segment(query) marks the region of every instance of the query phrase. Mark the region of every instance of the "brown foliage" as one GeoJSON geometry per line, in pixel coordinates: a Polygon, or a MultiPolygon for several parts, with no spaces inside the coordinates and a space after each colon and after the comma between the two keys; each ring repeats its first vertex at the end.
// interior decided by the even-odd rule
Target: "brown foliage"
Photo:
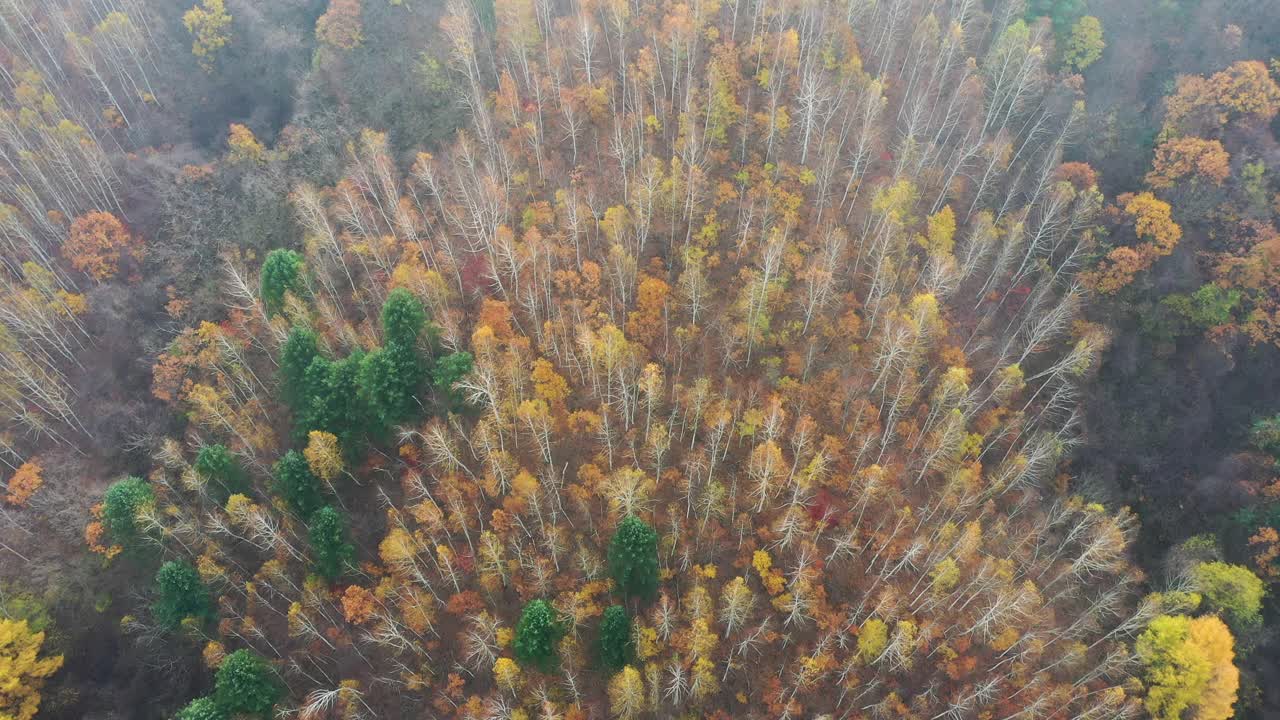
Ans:
{"type": "Polygon", "coordinates": [[[1085,191],[1097,187],[1097,172],[1086,162],[1068,162],[1059,166],[1056,174],[1057,180],[1068,182],[1078,191],[1085,191]]]}
{"type": "Polygon", "coordinates": [[[352,50],[361,45],[364,41],[360,0],[331,0],[326,12],[318,18],[315,29],[317,38],[322,42],[341,50],[352,50]]]}
{"type": "Polygon", "coordinates": [[[341,599],[343,615],[347,621],[357,625],[362,624],[371,618],[377,607],[377,601],[370,591],[360,586],[352,585],[346,588],[341,599]]]}

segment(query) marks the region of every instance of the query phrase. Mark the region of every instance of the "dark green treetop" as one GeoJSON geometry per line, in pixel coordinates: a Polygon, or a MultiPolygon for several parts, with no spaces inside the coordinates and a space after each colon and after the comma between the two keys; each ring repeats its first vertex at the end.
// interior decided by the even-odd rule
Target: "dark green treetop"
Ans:
{"type": "Polygon", "coordinates": [[[296,414],[297,429],[300,437],[313,430],[320,430],[334,434],[344,449],[352,449],[360,445],[359,441],[370,429],[370,414],[360,389],[359,372],[365,356],[363,352],[357,351],[339,361],[331,361],[318,355],[306,370],[305,383],[309,395],[301,412],[296,414]]]}
{"type": "Polygon", "coordinates": [[[327,579],[332,581],[341,575],[354,554],[354,547],[348,540],[348,534],[345,516],[331,506],[326,505],[315,512],[311,517],[309,523],[309,540],[314,556],[314,568],[317,573],[327,579]]]}
{"type": "Polygon", "coordinates": [[[105,493],[103,505],[103,520],[113,542],[128,547],[139,539],[140,533],[136,520],[138,512],[145,506],[154,502],[154,496],[150,485],[141,478],[130,476],[111,485],[105,493]]]}
{"type": "Polygon", "coordinates": [[[409,291],[403,288],[396,288],[389,293],[381,311],[381,322],[383,327],[385,344],[397,344],[407,346],[415,345],[427,320],[427,315],[420,300],[409,291]]]}
{"type": "Polygon", "coordinates": [[[273,465],[274,489],[297,515],[305,520],[325,503],[319,479],[312,473],[304,456],[299,452],[291,450],[273,465]]]}
{"type": "Polygon", "coordinates": [[[377,422],[383,427],[389,427],[415,416],[420,408],[416,395],[417,389],[426,375],[415,350],[410,346],[389,344],[368,354],[360,365],[359,384],[369,408],[377,422]]]}
{"type": "Polygon", "coordinates": [[[241,713],[269,718],[275,705],[281,698],[282,688],[274,671],[265,660],[248,650],[241,649],[230,654],[224,658],[216,673],[214,698],[217,705],[227,714],[241,713]]]}
{"type": "Polygon", "coordinates": [[[625,609],[618,604],[605,609],[599,628],[598,653],[603,667],[610,673],[617,672],[633,661],[634,655],[631,620],[625,609]]]}
{"type": "Polygon", "coordinates": [[[306,381],[307,371],[313,361],[320,355],[317,337],[312,329],[301,327],[293,327],[290,332],[282,348],[279,372],[282,386],[283,398],[294,410],[296,414],[311,397],[306,381]]]}
{"type": "Polygon", "coordinates": [[[174,629],[187,618],[194,618],[201,622],[211,619],[214,615],[212,602],[210,593],[196,569],[188,563],[181,561],[168,561],[160,568],[156,576],[156,589],[157,597],[153,605],[153,614],[159,624],[166,629],[174,629]]]}
{"type": "Polygon", "coordinates": [[[1028,22],[1032,22],[1039,17],[1047,17],[1051,20],[1055,33],[1061,38],[1068,36],[1073,26],[1089,9],[1085,0],[1032,0],[1028,3],[1025,17],[1028,22]]]}
{"type": "Polygon", "coordinates": [[[206,481],[210,495],[219,505],[223,505],[232,494],[247,494],[249,487],[247,475],[239,462],[225,445],[217,444],[204,446],[198,453],[194,467],[198,475],[206,481]]]}
{"type": "Polygon", "coordinates": [[[450,409],[459,408],[463,403],[463,399],[453,386],[472,371],[474,364],[473,356],[467,352],[454,352],[437,359],[432,372],[432,381],[438,396],[450,409]]]}
{"type": "Polygon", "coordinates": [[[273,315],[283,310],[284,298],[287,291],[299,296],[305,286],[302,273],[303,259],[297,252],[286,249],[275,249],[268,254],[261,269],[260,286],[261,298],[269,316],[273,315]]]}
{"type": "Polygon", "coordinates": [[[611,540],[608,552],[609,569],[619,592],[628,597],[638,597],[645,600],[652,599],[656,592],[658,583],[657,533],[651,526],[634,516],[629,516],[620,523],[611,540]]]}
{"type": "Polygon", "coordinates": [[[516,658],[521,664],[545,671],[550,670],[555,664],[558,658],[558,644],[564,633],[564,628],[553,606],[545,600],[533,600],[524,607],[517,626],[513,643],[516,658]]]}

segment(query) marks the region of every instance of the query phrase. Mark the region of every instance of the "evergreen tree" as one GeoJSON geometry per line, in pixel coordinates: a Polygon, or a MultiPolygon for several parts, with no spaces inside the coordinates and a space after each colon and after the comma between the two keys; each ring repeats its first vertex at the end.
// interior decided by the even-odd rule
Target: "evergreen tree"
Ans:
{"type": "Polygon", "coordinates": [[[534,600],[525,606],[517,626],[514,639],[514,649],[517,659],[521,664],[546,671],[553,667],[558,657],[557,645],[564,633],[564,629],[553,606],[545,600],[534,600]]]}
{"type": "Polygon", "coordinates": [[[496,31],[497,25],[495,0],[472,0],[472,2],[477,19],[482,30],[488,33],[492,33],[496,31]]]}
{"type": "Polygon", "coordinates": [[[311,396],[307,408],[297,419],[297,430],[299,437],[305,437],[311,430],[321,430],[335,435],[344,449],[349,453],[361,446],[360,439],[370,428],[370,414],[361,391],[359,380],[360,370],[365,354],[357,350],[341,361],[331,361],[322,357],[316,357],[307,369],[305,383],[311,396]]]}
{"type": "Polygon", "coordinates": [[[651,599],[656,592],[658,581],[657,532],[650,526],[635,516],[628,516],[620,523],[611,540],[608,552],[608,560],[611,574],[619,591],[629,597],[639,597],[646,600],[651,599]]]}
{"type": "Polygon", "coordinates": [[[156,600],[153,606],[153,613],[158,623],[166,629],[176,628],[184,619],[193,618],[202,623],[212,618],[214,614],[210,593],[196,569],[188,563],[180,561],[171,561],[164,564],[156,574],[156,600]]]}
{"type": "Polygon", "coordinates": [[[128,547],[134,544],[139,539],[140,531],[136,523],[136,518],[140,510],[154,502],[154,496],[148,483],[140,478],[131,476],[111,485],[105,493],[103,505],[103,520],[112,542],[128,547]]]}
{"type": "Polygon", "coordinates": [[[292,250],[282,249],[275,249],[267,256],[261,269],[260,290],[262,301],[269,315],[274,315],[283,309],[284,297],[287,292],[300,296],[305,286],[302,275],[303,261],[302,256],[292,250]]]}
{"type": "Polygon", "coordinates": [[[1280,415],[1270,418],[1266,418],[1255,421],[1250,430],[1250,443],[1258,450],[1272,456],[1280,465],[1280,415]]]}
{"type": "Polygon", "coordinates": [[[342,400],[335,395],[331,404],[331,393],[327,390],[331,385],[340,385],[342,378],[338,368],[342,363],[333,361],[321,355],[316,355],[307,366],[300,384],[299,406],[295,411],[295,436],[304,437],[312,430],[321,430],[332,432],[329,427],[339,421],[338,408],[330,406],[342,400]]]}
{"type": "Polygon", "coordinates": [[[227,716],[218,706],[212,697],[201,697],[192,701],[177,713],[174,720],[226,720],[227,716]]]}
{"type": "Polygon", "coordinates": [[[630,617],[622,606],[614,605],[605,610],[599,629],[598,650],[600,660],[604,668],[611,673],[617,672],[630,663],[635,655],[632,637],[632,625],[630,617]]]}
{"type": "Polygon", "coordinates": [[[311,471],[309,466],[302,454],[292,450],[273,465],[274,489],[298,516],[305,519],[325,504],[319,481],[311,471]]]}
{"type": "Polygon", "coordinates": [[[384,428],[394,425],[417,415],[420,406],[416,398],[416,391],[425,375],[414,347],[397,344],[389,344],[364,356],[359,375],[359,384],[365,399],[376,422],[384,428]]]}
{"type": "Polygon", "coordinates": [[[432,382],[438,397],[444,402],[449,409],[460,409],[463,404],[462,398],[453,388],[454,384],[466,376],[472,371],[474,363],[473,356],[467,352],[456,352],[443,356],[437,360],[432,371],[432,382]]]}
{"type": "Polygon", "coordinates": [[[402,287],[390,291],[381,311],[381,321],[384,333],[384,344],[412,347],[416,344],[427,319],[427,314],[420,301],[410,292],[402,287]]]}
{"type": "Polygon", "coordinates": [[[384,428],[417,416],[420,406],[416,398],[417,389],[427,377],[427,364],[419,354],[418,347],[420,336],[426,323],[427,315],[420,301],[410,292],[401,287],[390,292],[381,312],[381,320],[384,332],[384,345],[364,358],[360,365],[359,382],[363,397],[376,421],[384,428]]]}
{"type": "Polygon", "coordinates": [[[206,481],[209,494],[219,505],[223,505],[232,494],[247,494],[249,490],[249,483],[245,472],[238,461],[225,445],[218,444],[203,447],[198,454],[194,467],[198,475],[206,481]]]}
{"type": "Polygon", "coordinates": [[[248,650],[241,649],[234,652],[224,658],[216,673],[214,698],[217,705],[227,714],[241,713],[266,718],[270,717],[274,707],[282,695],[282,689],[274,671],[265,660],[248,650]]]}
{"type": "Polygon", "coordinates": [[[332,506],[324,506],[313,514],[309,522],[309,540],[314,556],[314,568],[318,574],[331,581],[340,576],[354,554],[354,546],[348,542],[348,531],[345,517],[332,506]]]}
{"type": "Polygon", "coordinates": [[[294,410],[296,417],[309,403],[311,395],[307,381],[307,371],[313,361],[320,355],[316,335],[310,328],[294,327],[290,332],[282,349],[279,370],[284,401],[294,410]]]}

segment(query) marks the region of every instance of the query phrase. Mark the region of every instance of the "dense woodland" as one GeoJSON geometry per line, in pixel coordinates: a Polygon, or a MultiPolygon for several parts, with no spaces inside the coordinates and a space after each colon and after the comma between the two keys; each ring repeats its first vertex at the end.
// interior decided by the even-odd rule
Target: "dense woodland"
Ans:
{"type": "Polygon", "coordinates": [[[206,0],[0,0],[0,718],[585,720],[591,718],[1222,720],[1280,714],[1280,202],[1280,7],[1246,0],[206,0]]]}

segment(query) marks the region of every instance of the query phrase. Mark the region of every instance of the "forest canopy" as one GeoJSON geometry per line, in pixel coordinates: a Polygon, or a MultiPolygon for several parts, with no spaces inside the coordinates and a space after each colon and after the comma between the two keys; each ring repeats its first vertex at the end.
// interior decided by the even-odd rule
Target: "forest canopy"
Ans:
{"type": "MultiPolygon", "coordinates": [[[[581,712],[599,704],[619,718],[691,707],[726,713],[744,701],[783,715],[847,713],[855,707],[962,713],[982,707],[1005,717],[1051,702],[1085,713],[1127,713],[1141,702],[1124,688],[1126,647],[1156,607],[1139,604],[1125,548],[1133,517],[1051,492],[1056,464],[1072,441],[1075,388],[1106,340],[1101,330],[1077,320],[1100,194],[1058,178],[1061,155],[1081,108],[1049,81],[1043,25],[962,4],[923,20],[911,46],[891,41],[896,9],[670,7],[654,12],[620,3],[564,14],[519,1],[497,5],[491,50],[471,8],[454,3],[439,20],[472,117],[452,143],[399,164],[385,134],[365,129],[348,145],[341,177],[326,186],[299,181],[289,196],[303,239],[301,250],[272,249],[260,266],[231,264],[244,310],[201,332],[200,344],[171,347],[158,379],[190,423],[272,478],[213,504],[181,438],[174,438],[149,474],[155,509],[147,529],[110,534],[119,545],[190,554],[219,598],[219,645],[242,648],[220,662],[214,702],[230,711],[266,712],[274,701],[233,709],[220,694],[227,664],[245,652],[271,663],[304,713],[323,700],[396,715],[424,702],[447,712],[581,712]],[[357,509],[355,553],[345,551],[339,505],[357,509]]],[[[1141,235],[1160,237],[1161,210],[1148,194],[1129,203],[1141,235]]],[[[334,6],[316,25],[339,50],[358,44],[334,6]]]]}
{"type": "Polygon", "coordinates": [[[0,409],[0,510],[0,716],[29,717],[570,719],[671,717],[962,720],[1268,717],[1280,552],[1279,276],[1275,132],[1280,102],[1270,11],[1243,27],[1232,1],[584,0],[200,0],[191,5],[135,0],[0,0],[0,409]],[[1136,88],[1142,108],[1126,109],[1115,88],[1136,88]],[[1157,39],[1190,26],[1186,46],[1157,39]]]}

